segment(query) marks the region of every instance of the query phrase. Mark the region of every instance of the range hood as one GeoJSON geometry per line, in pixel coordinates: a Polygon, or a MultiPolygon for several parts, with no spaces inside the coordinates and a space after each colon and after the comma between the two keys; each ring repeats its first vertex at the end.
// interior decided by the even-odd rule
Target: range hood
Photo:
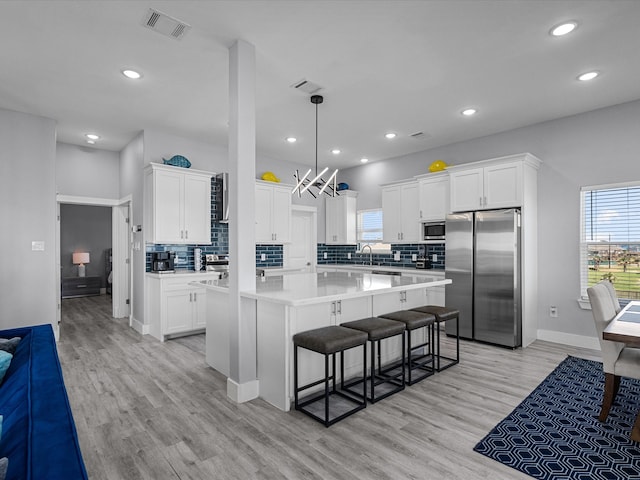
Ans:
{"type": "Polygon", "coordinates": [[[215,200],[216,204],[218,207],[219,217],[216,221],[219,223],[229,223],[229,201],[228,184],[229,174],[225,172],[216,175],[215,180],[217,184],[217,192],[215,200]]]}

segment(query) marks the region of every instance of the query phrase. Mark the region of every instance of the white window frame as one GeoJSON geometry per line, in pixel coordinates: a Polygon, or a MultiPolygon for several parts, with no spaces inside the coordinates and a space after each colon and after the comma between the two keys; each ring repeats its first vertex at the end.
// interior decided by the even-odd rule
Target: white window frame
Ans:
{"type": "Polygon", "coordinates": [[[622,241],[618,240],[614,241],[588,241],[586,238],[586,227],[585,223],[586,217],[586,209],[585,200],[587,192],[602,190],[632,188],[640,188],[640,180],[633,182],[626,182],[622,183],[584,186],[580,188],[580,250],[579,254],[580,268],[580,282],[581,296],[579,302],[583,308],[589,308],[587,292],[589,268],[588,263],[588,254],[589,246],[594,244],[605,245],[619,245],[620,243],[631,244],[636,244],[640,242],[630,241],[622,241]]]}
{"type": "Polygon", "coordinates": [[[382,208],[376,208],[374,209],[365,209],[357,211],[357,234],[358,250],[361,252],[363,248],[367,245],[371,247],[371,253],[380,254],[392,254],[391,245],[382,241],[382,229],[379,241],[374,243],[370,241],[366,240],[362,238],[361,219],[361,214],[368,212],[382,212],[382,208]]]}

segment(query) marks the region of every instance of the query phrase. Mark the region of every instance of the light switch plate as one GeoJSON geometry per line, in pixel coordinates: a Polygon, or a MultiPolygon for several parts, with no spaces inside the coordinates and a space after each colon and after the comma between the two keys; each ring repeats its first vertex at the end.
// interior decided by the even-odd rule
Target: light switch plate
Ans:
{"type": "Polygon", "coordinates": [[[432,262],[436,262],[438,261],[438,257],[437,254],[433,254],[432,257],[432,262]]]}
{"type": "Polygon", "coordinates": [[[265,261],[266,259],[266,254],[262,253],[260,257],[261,261],[265,261]]]}
{"type": "Polygon", "coordinates": [[[413,262],[417,261],[417,254],[412,254],[412,260],[413,262]]]}
{"type": "Polygon", "coordinates": [[[323,255],[323,259],[327,259],[327,252],[324,252],[323,255]]]}
{"type": "Polygon", "coordinates": [[[44,251],[45,249],[45,242],[43,241],[32,241],[32,251],[44,251]]]}
{"type": "Polygon", "coordinates": [[[348,252],[347,254],[347,258],[350,259],[352,258],[352,256],[351,252],[348,252]]]}
{"type": "Polygon", "coordinates": [[[401,252],[398,251],[394,252],[394,261],[400,261],[400,253],[401,252]]]}

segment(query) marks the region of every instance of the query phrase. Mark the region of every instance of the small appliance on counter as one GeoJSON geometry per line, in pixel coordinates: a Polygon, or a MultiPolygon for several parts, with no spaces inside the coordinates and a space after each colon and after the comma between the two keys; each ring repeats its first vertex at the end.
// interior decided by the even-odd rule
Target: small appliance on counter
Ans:
{"type": "Polygon", "coordinates": [[[175,271],[175,252],[152,252],[151,271],[155,273],[171,273],[175,271]]]}
{"type": "Polygon", "coordinates": [[[220,273],[220,277],[228,277],[229,264],[228,255],[205,254],[205,270],[208,272],[216,272],[220,273]]]}
{"type": "Polygon", "coordinates": [[[431,260],[428,258],[426,245],[418,245],[418,254],[416,262],[416,269],[431,269],[432,265],[431,260]]]}

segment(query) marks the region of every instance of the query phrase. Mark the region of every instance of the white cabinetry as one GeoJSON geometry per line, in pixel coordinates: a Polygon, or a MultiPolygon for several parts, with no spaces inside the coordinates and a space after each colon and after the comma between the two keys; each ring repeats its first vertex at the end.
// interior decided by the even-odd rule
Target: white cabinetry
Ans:
{"type": "Polygon", "coordinates": [[[383,238],[386,243],[415,243],[419,241],[420,237],[420,227],[418,197],[418,185],[416,181],[403,183],[386,185],[382,186],[383,231],[383,238]]]}
{"type": "Polygon", "coordinates": [[[261,244],[276,244],[289,243],[291,239],[290,227],[291,223],[291,186],[275,184],[271,182],[265,182],[256,180],[255,203],[255,242],[261,244]]]}
{"type": "Polygon", "coordinates": [[[444,221],[449,211],[449,174],[446,172],[439,172],[417,177],[419,190],[419,217],[421,222],[436,221],[444,221]]]}
{"type": "Polygon", "coordinates": [[[180,274],[174,275],[168,274],[164,276],[157,274],[148,274],[146,284],[146,313],[150,327],[150,334],[161,341],[165,341],[167,336],[180,334],[195,333],[203,330],[206,326],[206,288],[191,286],[191,282],[214,277],[209,274],[180,274]]]}
{"type": "Polygon", "coordinates": [[[449,168],[450,182],[450,193],[451,211],[469,211],[522,206],[523,200],[523,164],[522,160],[509,161],[515,156],[484,162],[475,162],[467,167],[462,165],[449,168]]]}
{"type": "Polygon", "coordinates": [[[211,244],[211,181],[212,173],[151,163],[145,170],[145,214],[148,233],[147,242],[154,243],[177,244],[211,244]]]}
{"type": "Polygon", "coordinates": [[[357,196],[357,192],[346,190],[340,192],[339,196],[331,197],[327,197],[325,207],[326,229],[326,244],[336,244],[340,245],[353,244],[357,243],[356,233],[357,213],[356,206],[357,196]]]}

